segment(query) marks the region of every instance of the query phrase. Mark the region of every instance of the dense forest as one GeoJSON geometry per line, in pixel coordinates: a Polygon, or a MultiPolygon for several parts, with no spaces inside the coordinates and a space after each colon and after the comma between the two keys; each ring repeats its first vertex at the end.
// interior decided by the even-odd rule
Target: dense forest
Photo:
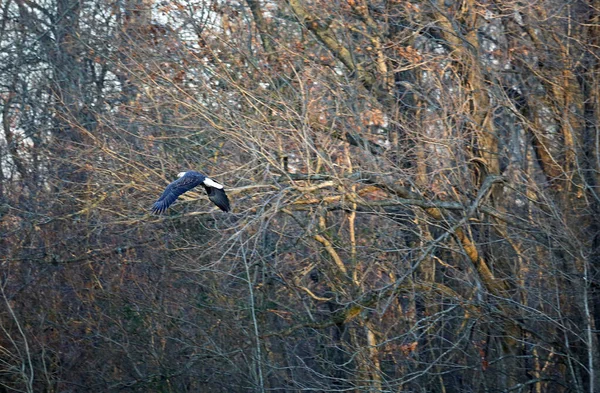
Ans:
{"type": "Polygon", "coordinates": [[[1,0],[0,15],[0,392],[475,392],[600,392],[600,89],[600,0],[237,0],[1,0]],[[182,195],[165,214],[151,214],[151,206],[169,183],[184,170],[197,170],[224,184],[233,209],[223,213],[208,200],[202,187],[182,195]]]}

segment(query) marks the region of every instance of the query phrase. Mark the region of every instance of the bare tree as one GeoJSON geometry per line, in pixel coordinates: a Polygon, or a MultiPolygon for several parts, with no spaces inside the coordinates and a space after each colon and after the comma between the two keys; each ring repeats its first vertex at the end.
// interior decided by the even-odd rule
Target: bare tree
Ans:
{"type": "Polygon", "coordinates": [[[0,141],[0,262],[3,266],[0,361],[8,367],[6,389],[29,391],[263,391],[594,392],[598,382],[597,182],[598,164],[598,4],[591,2],[505,2],[289,1],[63,2],[4,1],[0,37],[3,137],[0,141]],[[186,169],[200,170],[224,183],[234,206],[230,215],[216,210],[200,191],[183,194],[166,215],[150,216],[149,207],[176,173],[186,169]]]}

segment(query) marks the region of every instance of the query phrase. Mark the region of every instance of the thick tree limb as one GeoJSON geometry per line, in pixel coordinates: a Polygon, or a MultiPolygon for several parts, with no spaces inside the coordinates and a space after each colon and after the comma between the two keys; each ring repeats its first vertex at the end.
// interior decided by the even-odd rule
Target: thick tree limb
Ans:
{"type": "Polygon", "coordinates": [[[332,53],[338,59],[352,72],[356,73],[357,77],[369,91],[375,84],[375,77],[370,73],[361,65],[356,63],[350,51],[338,41],[331,27],[322,20],[316,15],[311,14],[302,4],[300,0],[288,0],[288,3],[298,18],[300,22],[306,26],[332,53]]]}
{"type": "Polygon", "coordinates": [[[271,57],[274,51],[274,46],[267,22],[265,20],[261,9],[258,0],[246,0],[247,3],[253,15],[254,21],[262,41],[263,47],[268,56],[271,57]]]}
{"type": "MultiPolygon", "coordinates": [[[[484,181],[479,191],[477,196],[465,213],[465,217],[459,224],[452,226],[449,230],[456,238],[461,245],[467,256],[477,271],[484,285],[489,292],[496,296],[500,296],[508,289],[503,281],[497,280],[494,276],[487,263],[479,253],[475,244],[461,226],[480,206],[482,201],[489,193],[494,185],[504,181],[503,177],[494,175],[490,175],[484,181]]],[[[384,180],[372,174],[359,173],[352,175],[358,180],[373,184],[378,187],[402,198],[406,200],[423,201],[421,204],[425,212],[432,218],[441,222],[445,222],[444,209],[423,200],[420,195],[402,186],[384,180]]],[[[327,247],[327,245],[320,239],[314,238],[327,247]]],[[[339,265],[343,266],[342,261],[334,261],[339,265]]]]}

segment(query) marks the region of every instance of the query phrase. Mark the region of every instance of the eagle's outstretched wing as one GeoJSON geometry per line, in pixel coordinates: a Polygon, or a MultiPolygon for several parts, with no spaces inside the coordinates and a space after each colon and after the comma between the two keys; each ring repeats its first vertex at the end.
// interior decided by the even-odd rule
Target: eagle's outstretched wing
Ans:
{"type": "Polygon", "coordinates": [[[154,204],[152,210],[153,213],[162,213],[182,194],[199,185],[204,180],[193,176],[184,176],[169,184],[160,197],[154,204]]]}
{"type": "Polygon", "coordinates": [[[209,199],[217,206],[223,211],[227,212],[230,211],[230,204],[229,200],[227,196],[222,188],[221,189],[204,185],[205,190],[206,189],[209,199]]]}

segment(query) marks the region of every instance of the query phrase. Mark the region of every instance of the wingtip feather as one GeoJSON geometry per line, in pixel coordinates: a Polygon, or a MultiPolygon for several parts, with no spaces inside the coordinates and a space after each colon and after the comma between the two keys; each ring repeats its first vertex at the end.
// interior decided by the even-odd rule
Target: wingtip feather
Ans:
{"type": "Polygon", "coordinates": [[[151,210],[153,214],[159,214],[163,213],[166,209],[166,206],[165,206],[159,202],[155,202],[153,205],[152,210],[151,210]]]}

